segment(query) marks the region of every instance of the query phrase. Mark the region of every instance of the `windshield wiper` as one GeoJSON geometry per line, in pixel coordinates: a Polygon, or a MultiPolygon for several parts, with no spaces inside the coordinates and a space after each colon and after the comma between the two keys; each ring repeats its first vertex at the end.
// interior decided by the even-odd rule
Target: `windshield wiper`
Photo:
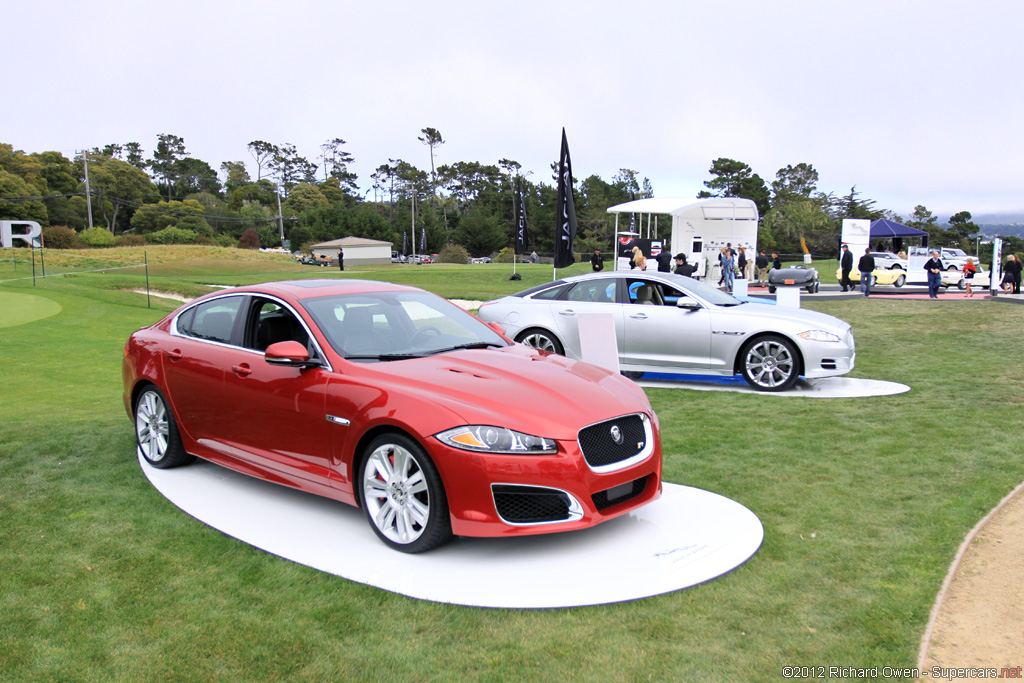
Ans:
{"type": "Polygon", "coordinates": [[[452,346],[427,352],[427,354],[432,355],[458,350],[473,349],[480,349],[492,347],[502,348],[506,345],[492,342],[479,341],[452,346]]]}
{"type": "Polygon", "coordinates": [[[423,354],[381,354],[377,355],[354,355],[344,356],[345,360],[350,360],[354,361],[367,360],[392,361],[423,357],[423,354]]]}

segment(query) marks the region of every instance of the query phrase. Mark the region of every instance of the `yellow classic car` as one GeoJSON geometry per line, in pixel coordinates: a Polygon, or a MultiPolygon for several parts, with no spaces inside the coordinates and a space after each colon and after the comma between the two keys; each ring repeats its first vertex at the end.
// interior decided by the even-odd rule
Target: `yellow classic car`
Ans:
{"type": "MultiPolygon", "coordinates": [[[[902,287],[906,281],[906,274],[903,270],[897,269],[886,269],[876,268],[873,272],[874,279],[873,286],[878,285],[892,285],[896,287],[902,287]]],[[[850,280],[855,283],[860,283],[860,272],[855,269],[850,272],[850,280]]],[[[837,280],[841,281],[842,275],[841,268],[836,271],[837,280]]]]}

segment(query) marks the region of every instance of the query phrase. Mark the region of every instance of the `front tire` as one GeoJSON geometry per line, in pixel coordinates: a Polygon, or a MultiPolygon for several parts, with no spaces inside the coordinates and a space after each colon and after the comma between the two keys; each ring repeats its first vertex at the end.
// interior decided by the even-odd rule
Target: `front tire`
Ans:
{"type": "Polygon", "coordinates": [[[362,507],[372,529],[384,543],[394,549],[409,553],[421,553],[448,542],[452,535],[449,513],[444,487],[437,469],[420,445],[404,434],[392,433],[380,436],[373,440],[367,448],[360,467],[359,480],[362,507]]]}
{"type": "Polygon", "coordinates": [[[741,372],[745,380],[754,388],[761,391],[783,391],[792,387],[799,377],[799,360],[797,352],[793,344],[784,338],[776,336],[766,336],[756,339],[743,349],[741,359],[741,372]]]}
{"type": "Polygon", "coordinates": [[[564,355],[564,348],[558,339],[551,333],[545,330],[538,328],[530,328],[519,335],[516,339],[517,342],[522,343],[528,346],[560,355],[564,355]]]}
{"type": "Polygon", "coordinates": [[[137,398],[134,411],[137,441],[139,451],[151,466],[161,469],[171,468],[191,463],[195,458],[186,452],[182,444],[174,416],[163,394],[155,386],[149,385],[137,398]]]}
{"type": "Polygon", "coordinates": [[[905,284],[906,280],[906,279],[905,275],[900,275],[894,283],[896,288],[900,288],[901,287],[905,284]]]}

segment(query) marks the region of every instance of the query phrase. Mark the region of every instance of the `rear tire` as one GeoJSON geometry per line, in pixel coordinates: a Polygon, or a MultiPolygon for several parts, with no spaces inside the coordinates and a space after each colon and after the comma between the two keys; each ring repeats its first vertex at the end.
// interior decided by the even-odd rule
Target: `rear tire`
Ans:
{"type": "Polygon", "coordinates": [[[187,464],[194,461],[194,457],[184,451],[174,416],[163,394],[154,385],[150,385],[138,395],[134,411],[138,450],[149,464],[156,468],[163,469],[171,468],[187,464]]]}
{"type": "Polygon", "coordinates": [[[899,288],[903,286],[905,284],[906,280],[906,276],[901,274],[894,283],[895,287],[899,288]]]}

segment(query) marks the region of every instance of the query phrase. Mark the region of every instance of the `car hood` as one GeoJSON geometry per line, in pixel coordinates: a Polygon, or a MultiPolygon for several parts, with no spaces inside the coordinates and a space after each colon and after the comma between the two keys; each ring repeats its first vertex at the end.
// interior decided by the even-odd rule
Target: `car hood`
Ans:
{"type": "MultiPolygon", "coordinates": [[[[421,399],[443,406],[470,424],[496,425],[555,439],[574,439],[582,427],[625,414],[640,412],[653,413],[644,391],[630,380],[597,366],[546,353],[521,345],[498,349],[464,350],[409,360],[375,363],[364,368],[374,374],[379,388],[398,392],[418,394],[421,399]]],[[[437,425],[438,432],[450,425],[437,425]]]]}
{"type": "Polygon", "coordinates": [[[767,304],[751,303],[746,303],[739,306],[729,307],[727,315],[716,316],[716,322],[723,321],[731,318],[737,320],[759,320],[757,327],[773,328],[783,323],[787,323],[798,329],[792,332],[796,334],[812,329],[820,329],[828,331],[844,330],[850,327],[845,321],[830,315],[810,310],[790,308],[767,304]]]}

